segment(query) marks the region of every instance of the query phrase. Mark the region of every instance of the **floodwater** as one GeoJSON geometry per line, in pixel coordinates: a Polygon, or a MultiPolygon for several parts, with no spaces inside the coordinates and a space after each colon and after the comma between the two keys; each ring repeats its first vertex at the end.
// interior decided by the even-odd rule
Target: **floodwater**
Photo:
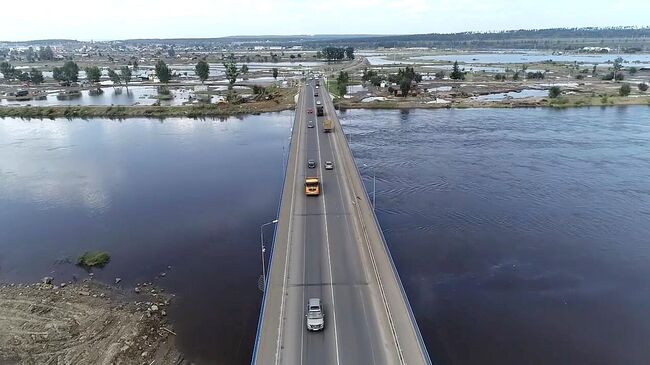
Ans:
{"type": "MultiPolygon", "coordinates": [[[[650,336],[650,183],[650,107],[611,107],[570,109],[488,109],[403,111],[347,110],[341,118],[367,186],[371,189],[373,171],[377,180],[377,213],[432,358],[439,364],[646,364],[650,354],[646,341],[650,336]]],[[[24,121],[0,119],[0,282],[35,282],[47,275],[59,282],[88,275],[71,263],[84,250],[107,250],[112,260],[104,270],[95,270],[96,279],[111,283],[118,276],[127,288],[138,282],[153,281],[177,295],[171,315],[182,348],[197,364],[249,364],[262,297],[257,287],[260,272],[259,227],[276,216],[293,113],[287,112],[222,120],[165,119],[24,121]],[[155,278],[161,271],[167,271],[165,278],[155,278]]],[[[271,240],[270,226],[264,239],[271,240]]]]}
{"type": "MultiPolygon", "coordinates": [[[[159,100],[157,99],[158,93],[157,88],[152,86],[130,86],[128,89],[124,87],[106,87],[102,88],[104,92],[99,95],[90,95],[88,90],[82,90],[81,95],[77,97],[61,100],[57,98],[57,93],[51,93],[47,95],[46,99],[39,100],[19,101],[11,101],[4,99],[0,99],[0,105],[45,106],[87,106],[92,105],[99,106],[122,105],[152,105],[159,100]]],[[[169,89],[174,98],[170,100],[161,100],[159,104],[164,105],[177,106],[189,101],[189,97],[194,95],[194,92],[187,89],[169,89]]]]}
{"type": "Polygon", "coordinates": [[[611,63],[618,57],[623,57],[626,66],[650,67],[650,54],[570,54],[554,55],[550,53],[536,52],[524,52],[518,53],[502,52],[500,53],[467,53],[443,55],[417,56],[410,59],[416,61],[438,61],[466,63],[501,64],[536,63],[544,62],[550,60],[562,63],[579,63],[603,65],[611,63]]]}
{"type": "MultiPolygon", "coordinates": [[[[177,296],[170,314],[182,349],[200,364],[243,364],[249,362],[256,331],[261,297],[257,284],[261,273],[259,225],[276,218],[283,175],[282,167],[293,118],[291,111],[226,120],[154,119],[104,120],[0,120],[0,282],[37,282],[44,276],[53,276],[56,283],[89,276],[72,264],[78,255],[87,250],[106,250],[111,256],[111,262],[102,270],[94,270],[96,279],[109,283],[119,276],[127,289],[138,282],[153,281],[177,296]],[[164,278],[154,279],[162,271],[168,272],[164,278]]],[[[273,230],[267,226],[266,239],[271,240],[273,230]]]]}
{"type": "Polygon", "coordinates": [[[645,106],[567,109],[491,109],[396,111],[349,110],[342,113],[345,132],[351,134],[352,147],[369,191],[376,173],[377,214],[434,363],[436,364],[647,364],[650,354],[646,339],[650,338],[650,202],[650,108],[645,106]]]}
{"type": "Polygon", "coordinates": [[[524,89],[520,91],[515,91],[503,93],[496,93],[476,96],[471,98],[472,99],[482,101],[500,101],[510,99],[518,99],[548,97],[548,91],[541,89],[524,89]]]}

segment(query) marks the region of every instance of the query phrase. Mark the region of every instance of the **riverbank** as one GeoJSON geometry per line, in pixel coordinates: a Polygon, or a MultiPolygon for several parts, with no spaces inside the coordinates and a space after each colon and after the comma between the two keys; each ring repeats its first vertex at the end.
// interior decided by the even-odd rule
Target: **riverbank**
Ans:
{"type": "Polygon", "coordinates": [[[138,363],[149,364],[188,364],[176,348],[174,330],[168,322],[166,311],[172,298],[150,285],[139,289],[137,293],[87,280],[77,283],[54,283],[51,278],[45,278],[42,283],[24,285],[6,284],[0,287],[0,363],[40,364],[59,363],[102,364],[138,363]]]}
{"type": "Polygon", "coordinates": [[[459,109],[480,108],[520,108],[541,107],[564,108],[575,107],[598,106],[637,105],[650,105],[650,96],[636,97],[635,98],[614,96],[605,97],[593,96],[564,96],[553,99],[549,98],[537,99],[513,99],[498,101],[480,101],[476,100],[450,101],[444,100],[440,102],[423,102],[415,100],[394,101],[394,100],[367,102],[353,101],[338,98],[335,102],[335,106],[339,109],[435,109],[457,108],[459,109]]]}
{"type": "Polygon", "coordinates": [[[88,118],[97,117],[118,119],[136,117],[150,117],[154,118],[177,117],[197,118],[206,117],[224,117],[245,114],[259,114],[265,112],[275,112],[292,109],[295,105],[294,97],[295,93],[292,89],[283,89],[275,99],[236,104],[227,103],[209,104],[196,104],[177,106],[146,106],[140,105],[118,106],[47,106],[43,107],[27,106],[8,106],[0,107],[0,118],[52,119],[57,118],[88,118]]]}

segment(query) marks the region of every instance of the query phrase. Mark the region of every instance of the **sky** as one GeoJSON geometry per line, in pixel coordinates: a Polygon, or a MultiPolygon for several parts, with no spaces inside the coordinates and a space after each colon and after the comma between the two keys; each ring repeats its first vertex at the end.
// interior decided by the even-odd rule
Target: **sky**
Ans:
{"type": "Polygon", "coordinates": [[[194,0],[188,1],[154,0],[28,0],[29,11],[23,1],[3,0],[0,41],[14,41],[61,38],[83,40],[107,40],[141,38],[155,38],[218,37],[234,35],[366,34],[449,33],[467,31],[489,31],[562,27],[608,26],[650,26],[650,0],[544,0],[317,0],[194,0]]]}

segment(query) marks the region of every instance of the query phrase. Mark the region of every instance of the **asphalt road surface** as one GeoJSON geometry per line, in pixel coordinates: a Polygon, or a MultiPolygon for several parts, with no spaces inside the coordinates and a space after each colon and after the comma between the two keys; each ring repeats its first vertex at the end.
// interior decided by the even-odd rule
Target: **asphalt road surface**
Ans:
{"type": "MultiPolygon", "coordinates": [[[[261,325],[253,361],[260,364],[401,364],[410,356],[417,360],[408,363],[429,363],[428,357],[416,326],[409,316],[410,311],[400,310],[404,323],[397,325],[393,315],[399,306],[392,308],[386,297],[402,288],[391,281],[382,285],[376,256],[369,243],[368,233],[360,223],[360,198],[350,186],[351,155],[337,140],[340,127],[329,97],[315,87],[315,81],[310,81],[302,88],[298,102],[281,208],[261,325]],[[321,298],[325,314],[325,330],[311,333],[306,327],[306,304],[309,298],[321,298]],[[304,192],[304,178],[318,176],[321,182],[321,195],[307,197],[304,192]],[[323,133],[324,119],[334,120],[335,133],[323,133]],[[326,113],[324,117],[316,117],[316,101],[325,105],[326,113]],[[333,161],[334,170],[325,170],[325,161],[333,161]],[[400,337],[401,328],[405,328],[412,338],[400,337]],[[308,168],[307,160],[316,160],[316,168],[308,168]],[[423,354],[404,356],[414,348],[423,354]],[[384,290],[385,285],[395,285],[393,292],[384,290]],[[405,341],[416,342],[413,338],[419,343],[403,346],[405,341]],[[309,121],[313,121],[314,128],[307,127],[309,121]]],[[[396,276],[392,271],[382,275],[396,276]]]]}

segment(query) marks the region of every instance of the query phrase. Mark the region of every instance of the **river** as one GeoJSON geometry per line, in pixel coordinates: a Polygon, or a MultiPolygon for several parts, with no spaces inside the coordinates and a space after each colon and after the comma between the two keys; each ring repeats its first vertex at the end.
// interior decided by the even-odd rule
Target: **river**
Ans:
{"type": "MultiPolygon", "coordinates": [[[[650,355],[644,340],[650,337],[650,284],[650,107],[611,107],[571,109],[485,109],[400,111],[354,110],[342,112],[342,120],[369,191],[376,175],[377,213],[433,361],[443,364],[497,363],[502,364],[644,364],[650,355]]],[[[291,111],[222,120],[165,119],[24,121],[13,119],[0,119],[0,282],[34,282],[49,274],[56,282],[87,277],[87,273],[71,264],[79,253],[89,249],[107,250],[112,258],[106,269],[94,271],[96,279],[111,282],[120,277],[125,288],[142,281],[154,281],[177,296],[171,314],[181,347],[197,363],[249,363],[261,297],[256,284],[259,277],[259,226],[277,215],[283,165],[293,116],[291,111]]]]}
{"type": "Polygon", "coordinates": [[[650,354],[645,339],[650,338],[650,177],[650,107],[613,107],[569,109],[492,109],[393,111],[355,110],[343,112],[342,120],[367,186],[371,192],[373,172],[376,176],[377,213],[433,361],[440,364],[646,364],[650,354]]]}

